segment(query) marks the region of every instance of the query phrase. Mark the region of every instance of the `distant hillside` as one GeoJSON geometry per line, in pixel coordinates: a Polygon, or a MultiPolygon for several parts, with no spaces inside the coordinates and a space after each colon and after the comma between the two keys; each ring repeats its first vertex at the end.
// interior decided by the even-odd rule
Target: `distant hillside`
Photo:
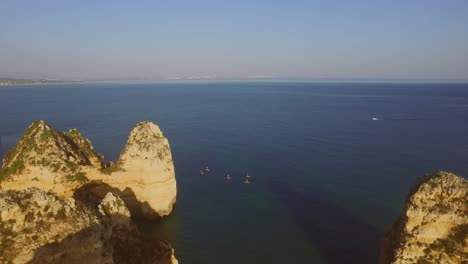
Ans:
{"type": "Polygon", "coordinates": [[[63,80],[43,79],[25,79],[7,78],[0,78],[0,85],[12,85],[31,84],[40,84],[57,83],[74,82],[78,82],[80,81],[63,80]]]}

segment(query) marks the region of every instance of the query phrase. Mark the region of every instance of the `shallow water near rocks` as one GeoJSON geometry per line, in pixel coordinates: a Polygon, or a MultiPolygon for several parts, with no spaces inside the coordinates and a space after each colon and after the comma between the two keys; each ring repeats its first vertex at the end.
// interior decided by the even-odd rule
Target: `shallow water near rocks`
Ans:
{"type": "Polygon", "coordinates": [[[132,127],[139,121],[150,120],[158,124],[171,144],[178,185],[177,205],[173,213],[159,223],[139,222],[145,235],[165,238],[173,243],[179,263],[377,263],[380,240],[402,209],[405,197],[416,177],[440,170],[448,170],[467,177],[468,170],[468,84],[298,82],[294,81],[268,82],[222,82],[94,83],[65,84],[0,87],[0,156],[13,146],[30,123],[37,119],[44,119],[59,130],[77,128],[92,141],[96,150],[110,160],[116,160],[132,127]],[[251,185],[243,185],[243,176],[248,172],[253,177],[251,185]],[[209,164],[211,172],[202,177],[198,171],[209,164]],[[228,171],[233,179],[227,184],[223,177],[228,171]]]}

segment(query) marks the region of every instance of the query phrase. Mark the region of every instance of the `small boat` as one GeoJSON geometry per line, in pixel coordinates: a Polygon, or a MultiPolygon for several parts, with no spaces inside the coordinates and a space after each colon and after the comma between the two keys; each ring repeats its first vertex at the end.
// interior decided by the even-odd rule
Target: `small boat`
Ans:
{"type": "Polygon", "coordinates": [[[246,179],[250,179],[251,177],[248,173],[245,177],[246,179]]]}
{"type": "Polygon", "coordinates": [[[250,183],[249,179],[246,179],[244,182],[244,184],[250,184],[251,182],[250,183]]]}
{"type": "Polygon", "coordinates": [[[205,169],[206,172],[210,172],[210,170],[208,166],[206,166],[205,169]]]}
{"type": "Polygon", "coordinates": [[[225,175],[225,179],[229,181],[231,180],[231,178],[229,174],[228,173],[226,177],[225,175]]]}
{"type": "Polygon", "coordinates": [[[373,116],[372,121],[378,121],[381,120],[377,117],[374,117],[373,116]]]}
{"type": "Polygon", "coordinates": [[[205,175],[204,171],[202,170],[200,170],[200,175],[205,175]]]}

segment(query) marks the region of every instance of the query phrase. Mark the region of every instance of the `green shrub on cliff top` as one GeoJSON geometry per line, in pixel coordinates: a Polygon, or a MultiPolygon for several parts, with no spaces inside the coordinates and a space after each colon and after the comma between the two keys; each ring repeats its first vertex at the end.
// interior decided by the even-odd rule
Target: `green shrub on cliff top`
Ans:
{"type": "Polygon", "coordinates": [[[52,137],[52,133],[48,131],[46,131],[41,134],[41,139],[46,140],[51,137],[52,137]]]}
{"type": "Polygon", "coordinates": [[[25,168],[24,163],[22,160],[18,160],[14,162],[13,162],[11,166],[4,168],[0,170],[0,181],[1,181],[10,175],[16,173],[14,172],[20,171],[25,168]]]}
{"type": "Polygon", "coordinates": [[[3,163],[6,164],[10,163],[15,157],[17,154],[17,148],[16,146],[7,151],[4,157],[3,163]]]}
{"type": "Polygon", "coordinates": [[[86,173],[82,172],[77,172],[79,173],[71,174],[65,176],[68,181],[77,181],[81,183],[85,183],[89,181],[90,180],[86,177],[86,173]]]}

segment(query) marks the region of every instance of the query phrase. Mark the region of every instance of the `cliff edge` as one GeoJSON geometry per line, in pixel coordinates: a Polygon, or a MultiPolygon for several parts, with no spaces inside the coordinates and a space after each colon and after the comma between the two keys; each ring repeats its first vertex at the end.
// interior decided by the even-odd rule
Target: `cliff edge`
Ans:
{"type": "Polygon", "coordinates": [[[5,189],[22,189],[34,186],[47,191],[53,191],[59,195],[66,196],[70,196],[73,189],[82,184],[88,180],[82,171],[91,168],[101,169],[104,165],[104,161],[103,157],[94,151],[90,141],[86,139],[76,130],[71,130],[68,132],[62,132],[58,131],[44,121],[40,120],[33,123],[28,127],[16,146],[8,151],[4,157],[2,167],[0,171],[0,180],[3,180],[1,186],[5,189]]]}
{"type": "Polygon", "coordinates": [[[467,263],[468,257],[468,181],[456,175],[446,172],[440,172],[433,175],[422,178],[412,189],[407,199],[404,211],[383,240],[380,263],[397,263],[401,264],[408,263],[467,263]]]}
{"type": "Polygon", "coordinates": [[[122,189],[126,188],[131,182],[131,188],[139,200],[145,202],[141,207],[141,213],[149,217],[156,216],[155,213],[159,216],[166,216],[171,212],[176,201],[176,196],[177,192],[174,168],[172,156],[168,140],[164,136],[159,127],[149,121],[145,121],[137,124],[132,130],[128,138],[127,143],[117,163],[113,165],[116,168],[112,174],[112,177],[106,177],[105,182],[122,189]]]}
{"type": "Polygon", "coordinates": [[[119,196],[123,199],[133,216],[140,216],[152,219],[168,215],[172,210],[176,200],[177,191],[174,167],[169,143],[162,133],[158,126],[148,121],[138,123],[131,132],[126,145],[118,161],[114,163],[107,163],[102,155],[95,152],[90,141],[82,136],[78,130],[74,129],[67,132],[60,132],[44,121],[40,120],[30,125],[15,147],[6,153],[0,172],[0,188],[6,190],[23,190],[30,187],[36,187],[47,192],[52,192],[63,198],[75,197],[77,190],[85,189],[90,194],[94,195],[95,200],[101,200],[109,191],[119,196]]]}
{"type": "Polygon", "coordinates": [[[146,241],[139,232],[135,224],[130,218],[130,214],[123,201],[118,197],[109,192],[97,207],[89,207],[72,198],[64,199],[35,188],[29,188],[22,191],[0,191],[0,263],[95,263],[141,263],[164,264],[177,264],[172,247],[169,243],[161,241],[146,241]]]}

